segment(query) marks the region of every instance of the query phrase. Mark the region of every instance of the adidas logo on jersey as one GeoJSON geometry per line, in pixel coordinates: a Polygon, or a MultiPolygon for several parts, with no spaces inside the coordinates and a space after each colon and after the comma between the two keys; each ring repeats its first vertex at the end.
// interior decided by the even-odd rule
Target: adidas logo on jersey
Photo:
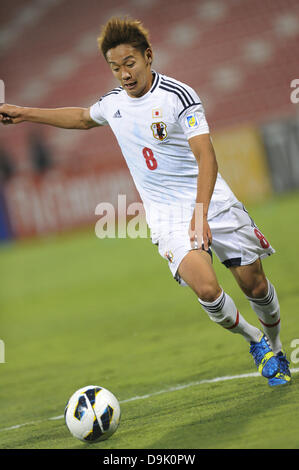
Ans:
{"type": "Polygon", "coordinates": [[[113,116],[113,118],[121,118],[122,116],[119,110],[117,110],[113,116]]]}

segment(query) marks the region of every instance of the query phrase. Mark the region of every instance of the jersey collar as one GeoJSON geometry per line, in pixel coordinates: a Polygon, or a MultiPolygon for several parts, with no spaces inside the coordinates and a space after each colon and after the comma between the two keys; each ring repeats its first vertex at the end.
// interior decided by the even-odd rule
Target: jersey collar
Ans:
{"type": "Polygon", "coordinates": [[[158,85],[160,80],[160,76],[159,75],[156,71],[152,70],[153,78],[154,76],[152,86],[150,90],[148,91],[151,93],[153,93],[155,89],[156,89],[158,85]]]}

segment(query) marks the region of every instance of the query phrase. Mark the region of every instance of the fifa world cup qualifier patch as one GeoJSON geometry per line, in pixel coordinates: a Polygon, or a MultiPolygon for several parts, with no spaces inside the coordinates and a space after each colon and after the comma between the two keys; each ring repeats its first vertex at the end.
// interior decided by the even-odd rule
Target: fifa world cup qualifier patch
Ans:
{"type": "Polygon", "coordinates": [[[195,113],[191,114],[186,117],[186,124],[187,128],[197,128],[199,125],[198,118],[197,118],[195,113]]]}

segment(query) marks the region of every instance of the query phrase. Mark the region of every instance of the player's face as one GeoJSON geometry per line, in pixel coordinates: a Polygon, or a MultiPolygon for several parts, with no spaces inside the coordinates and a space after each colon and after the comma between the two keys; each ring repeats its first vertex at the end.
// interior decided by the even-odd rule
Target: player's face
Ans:
{"type": "Polygon", "coordinates": [[[152,61],[152,52],[150,48],[147,49],[144,54],[139,50],[128,44],[121,44],[114,48],[109,50],[106,55],[107,61],[111,68],[113,74],[117,79],[130,97],[138,98],[142,96],[150,90],[152,83],[151,63],[152,61]]]}

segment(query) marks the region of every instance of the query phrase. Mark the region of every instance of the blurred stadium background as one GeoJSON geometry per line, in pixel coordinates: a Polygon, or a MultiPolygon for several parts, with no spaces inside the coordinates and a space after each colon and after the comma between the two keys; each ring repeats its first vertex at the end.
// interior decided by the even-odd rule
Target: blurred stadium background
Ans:
{"type": "MultiPolygon", "coordinates": [[[[1,379],[0,448],[73,448],[79,445],[68,433],[61,418],[66,400],[76,390],[88,383],[97,383],[113,391],[122,403],[124,420],[115,440],[108,440],[102,448],[187,448],[298,447],[298,386],[269,395],[262,380],[228,381],[204,385],[200,391],[192,387],[164,396],[159,391],[204,380],[256,371],[244,350],[244,344],[215,328],[204,314],[200,316],[191,290],[179,289],[150,240],[110,239],[100,243],[94,232],[99,216],[94,210],[100,202],[110,202],[117,208],[118,194],[127,195],[127,205],[140,199],[110,128],[97,128],[86,131],[57,129],[49,126],[23,123],[16,126],[0,126],[0,250],[2,275],[0,293],[0,353],[1,379]],[[152,394],[148,401],[130,401],[132,397],[152,394]]],[[[299,72],[298,50],[299,36],[299,0],[174,0],[167,2],[147,0],[13,0],[0,3],[0,79],[5,82],[6,102],[31,107],[89,106],[117,84],[97,48],[97,38],[101,27],[111,15],[128,15],[140,19],[149,30],[154,51],[154,69],[187,83],[196,89],[204,104],[221,172],[236,194],[250,209],[251,213],[278,252],[267,268],[270,278],[277,287],[283,314],[282,339],[289,355],[298,330],[298,261],[296,255],[299,232],[297,217],[299,202],[299,72]],[[297,90],[291,86],[297,78],[297,90]]],[[[221,270],[221,283],[250,322],[258,322],[242,293],[215,258],[216,273],[221,270]]]]}
{"type": "MultiPolygon", "coordinates": [[[[111,15],[128,15],[140,19],[149,30],[154,51],[154,69],[183,81],[195,88],[203,101],[217,153],[221,172],[237,195],[247,204],[263,203],[274,194],[299,188],[299,105],[291,101],[291,82],[299,76],[298,50],[299,28],[299,4],[297,0],[174,0],[167,2],[152,0],[84,0],[14,0],[0,3],[0,78],[5,82],[6,102],[24,106],[36,107],[89,106],[116,85],[109,69],[97,49],[96,39],[102,25],[111,15]]],[[[116,203],[118,194],[127,194],[127,204],[138,199],[135,188],[110,129],[93,129],[85,132],[24,123],[17,126],[1,127],[0,154],[0,240],[18,239],[60,232],[84,226],[94,226],[96,221],[95,208],[98,203],[104,201],[116,203]]]]}

